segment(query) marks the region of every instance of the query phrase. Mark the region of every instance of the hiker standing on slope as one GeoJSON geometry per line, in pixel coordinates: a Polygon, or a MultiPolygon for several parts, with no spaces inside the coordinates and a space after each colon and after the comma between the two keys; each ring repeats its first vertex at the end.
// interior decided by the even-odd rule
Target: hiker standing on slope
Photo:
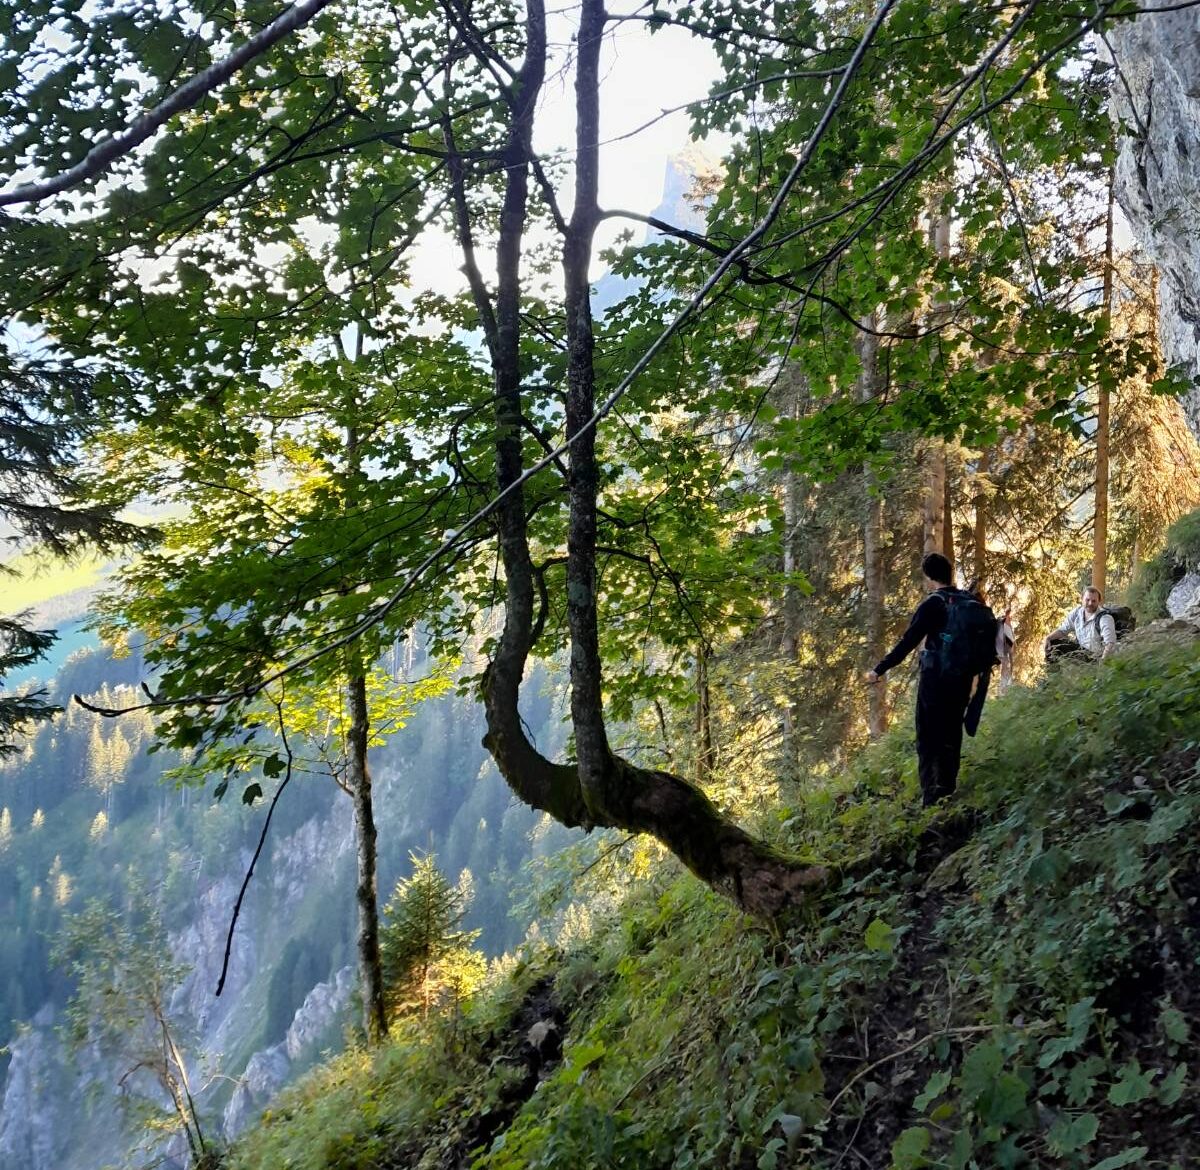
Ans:
{"type": "Polygon", "coordinates": [[[967,592],[952,587],[953,568],[943,555],[931,552],[922,561],[923,584],[930,595],[918,606],[905,633],[889,654],[864,677],[872,684],[900,663],[924,640],[916,709],[917,752],[923,803],[926,808],[956,791],[964,726],[973,736],[978,723],[995,654],[997,624],[991,610],[967,592]]]}

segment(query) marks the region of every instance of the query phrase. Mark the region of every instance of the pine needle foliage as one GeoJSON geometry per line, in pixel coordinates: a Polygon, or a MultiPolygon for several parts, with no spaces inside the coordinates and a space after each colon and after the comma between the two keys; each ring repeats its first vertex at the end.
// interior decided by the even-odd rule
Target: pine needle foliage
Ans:
{"type": "Polygon", "coordinates": [[[437,867],[435,854],[412,853],[412,876],[400,879],[383,911],[380,941],[387,1011],[392,1018],[418,1013],[427,1018],[431,1011],[456,1004],[479,983],[483,973],[483,956],[471,949],[481,932],[461,930],[472,897],[470,874],[453,886],[437,867]]]}
{"type": "MultiPolygon", "coordinates": [[[[0,758],[18,752],[18,747],[12,739],[32,724],[52,718],[61,708],[48,701],[46,690],[0,694],[0,758]]],[[[0,682],[11,672],[29,666],[38,661],[58,637],[53,631],[32,630],[17,619],[0,619],[0,682]]]]}

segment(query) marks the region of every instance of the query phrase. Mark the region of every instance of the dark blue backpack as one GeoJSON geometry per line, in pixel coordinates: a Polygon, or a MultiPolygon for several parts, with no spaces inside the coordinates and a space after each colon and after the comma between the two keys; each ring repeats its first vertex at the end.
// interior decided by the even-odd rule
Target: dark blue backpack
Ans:
{"type": "Polygon", "coordinates": [[[991,670],[996,661],[996,645],[998,622],[992,610],[971,594],[957,589],[943,589],[938,592],[946,604],[947,614],[946,623],[936,642],[934,659],[939,673],[945,678],[968,679],[991,670]]]}

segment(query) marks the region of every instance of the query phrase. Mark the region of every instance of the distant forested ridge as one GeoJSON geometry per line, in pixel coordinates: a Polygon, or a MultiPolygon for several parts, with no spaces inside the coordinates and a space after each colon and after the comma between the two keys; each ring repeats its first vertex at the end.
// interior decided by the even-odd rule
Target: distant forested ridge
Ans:
{"type": "MultiPolygon", "coordinates": [[[[92,1055],[75,1067],[55,1035],[72,985],[49,958],[65,919],[95,899],[120,909],[132,882],[142,882],[160,901],[174,956],[189,971],[174,1004],[210,1070],[221,1074],[201,1100],[219,1135],[234,1083],[254,1054],[280,1044],[315,986],[338,983],[336,1010],[277,1078],[257,1091],[274,1091],[328,1046],[340,1047],[354,1016],[350,994],[354,961],[353,864],[349,802],[327,776],[309,776],[290,789],[277,812],[270,845],[251,886],[235,939],[230,979],[220,1001],[213,997],[236,891],[261,827],[263,811],[230,799],[218,805],[194,789],[162,783],[162,772],[180,762],[169,750],[148,754],[154,735],[149,715],[108,721],[69,704],[62,718],[39,728],[0,769],[0,1013],[7,1083],[0,1101],[0,1161],[27,1170],[94,1170],[98,1149],[116,1162],[134,1138],[112,1125],[118,1094],[113,1071],[92,1055]],[[53,1094],[28,1095],[38,1084],[59,1086],[53,1094]]],[[[524,937],[534,908],[515,914],[527,861],[560,848],[570,838],[518,804],[488,765],[478,716],[471,702],[451,695],[425,705],[399,740],[373,756],[380,792],[380,883],[387,892],[408,869],[408,851],[432,851],[453,880],[468,869],[475,892],[466,925],[481,932],[479,944],[489,956],[509,950],[524,937]]],[[[99,651],[76,655],[54,678],[54,695],[79,693],[104,702],[124,702],[141,676],[137,655],[119,660],[99,651]]],[[[527,713],[530,725],[551,741],[559,734],[555,687],[547,679],[527,713]]],[[[230,1116],[241,1126],[253,1114],[243,1105],[230,1116]]]]}

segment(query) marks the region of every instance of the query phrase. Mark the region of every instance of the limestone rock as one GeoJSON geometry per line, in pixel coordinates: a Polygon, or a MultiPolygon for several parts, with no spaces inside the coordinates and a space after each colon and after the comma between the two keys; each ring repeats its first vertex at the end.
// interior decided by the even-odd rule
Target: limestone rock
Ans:
{"type": "Polygon", "coordinates": [[[276,1092],[287,1083],[291,1064],[283,1044],[281,1043],[257,1053],[251,1057],[223,1114],[223,1126],[225,1137],[230,1140],[236,1137],[256,1119],[276,1092]]]}
{"type": "Polygon", "coordinates": [[[308,994],[296,1014],[284,1040],[284,1048],[289,1059],[294,1061],[300,1056],[311,1053],[313,1046],[327,1035],[348,1003],[354,986],[353,968],[347,966],[338,971],[333,980],[317,984],[308,994]]]}
{"type": "Polygon", "coordinates": [[[47,1006],[35,1017],[32,1028],[23,1031],[11,1044],[11,1059],[0,1103],[0,1166],[36,1170],[56,1170],[60,1164],[61,1132],[54,1113],[44,1108],[44,1103],[55,1095],[61,1075],[60,1068],[61,1058],[57,1052],[51,1029],[54,1016],[47,1006]]]}
{"type": "MultiPolygon", "coordinates": [[[[1116,165],[1117,197],[1138,242],[1160,271],[1161,340],[1169,364],[1181,364],[1192,377],[1200,376],[1200,98],[1200,9],[1140,14],[1135,20],[1117,22],[1110,32],[1117,74],[1112,83],[1113,112],[1124,132],[1116,165]]],[[[1200,438],[1200,390],[1197,386],[1185,396],[1183,403],[1192,431],[1200,438]]]]}
{"type": "Polygon", "coordinates": [[[1173,587],[1166,600],[1167,611],[1173,619],[1200,622],[1200,571],[1193,571],[1188,573],[1173,587]]]}

